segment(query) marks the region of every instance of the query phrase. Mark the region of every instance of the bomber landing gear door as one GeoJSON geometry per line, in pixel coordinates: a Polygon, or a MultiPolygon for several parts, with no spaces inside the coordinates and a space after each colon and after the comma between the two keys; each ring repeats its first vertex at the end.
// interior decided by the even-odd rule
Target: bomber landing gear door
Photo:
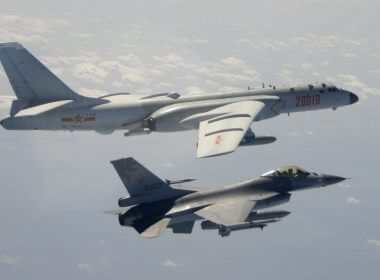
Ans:
{"type": "Polygon", "coordinates": [[[285,107],[286,107],[286,103],[281,99],[278,100],[272,105],[271,110],[277,115],[279,115],[280,114],[282,109],[285,107]]]}

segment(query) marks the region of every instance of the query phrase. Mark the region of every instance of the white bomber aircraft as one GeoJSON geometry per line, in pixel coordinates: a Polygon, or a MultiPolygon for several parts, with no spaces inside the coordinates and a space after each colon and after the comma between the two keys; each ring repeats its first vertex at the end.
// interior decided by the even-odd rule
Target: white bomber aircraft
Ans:
{"type": "Polygon", "coordinates": [[[327,83],[320,83],[280,88],[273,87],[227,93],[218,93],[182,96],[177,93],[166,93],[144,96],[125,93],[114,93],[95,98],[83,96],[73,91],[43,65],[19,43],[2,43],[0,47],[0,59],[17,98],[12,104],[9,117],[1,121],[2,127],[12,130],[54,130],[81,131],[92,130],[105,134],[118,130],[125,130],[125,136],[144,134],[152,132],[169,132],[198,129],[197,158],[207,157],[231,153],[239,146],[272,143],[277,138],[270,136],[256,136],[250,128],[253,122],[275,117],[282,113],[289,113],[340,107],[358,102],[356,94],[327,83]]]}

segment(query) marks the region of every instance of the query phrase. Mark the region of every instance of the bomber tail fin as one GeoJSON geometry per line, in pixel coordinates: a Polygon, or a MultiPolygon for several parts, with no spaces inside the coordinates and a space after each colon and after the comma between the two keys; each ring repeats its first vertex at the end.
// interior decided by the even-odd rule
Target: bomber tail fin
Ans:
{"type": "Polygon", "coordinates": [[[82,96],[76,93],[66,85],[19,43],[11,42],[13,43],[0,43],[0,59],[8,78],[17,98],[12,105],[12,111],[16,112],[22,109],[36,105],[61,100],[73,100],[82,98],[82,96]]]}

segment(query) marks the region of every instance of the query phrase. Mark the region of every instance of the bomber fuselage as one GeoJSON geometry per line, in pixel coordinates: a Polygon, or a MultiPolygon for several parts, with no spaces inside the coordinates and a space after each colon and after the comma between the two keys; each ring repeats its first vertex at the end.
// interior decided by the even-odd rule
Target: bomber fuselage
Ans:
{"type": "Polygon", "coordinates": [[[113,94],[97,98],[85,98],[78,100],[61,100],[39,105],[19,111],[18,113],[1,121],[1,125],[7,129],[18,130],[94,130],[105,133],[117,130],[132,130],[146,128],[152,131],[164,132],[179,131],[198,128],[199,118],[194,122],[189,119],[192,115],[207,112],[215,108],[240,101],[257,100],[266,104],[265,109],[254,119],[257,121],[274,117],[282,113],[288,113],[341,107],[355,102],[359,99],[352,93],[328,84],[314,84],[312,85],[298,86],[291,88],[269,88],[237,92],[179,96],[178,94],[169,94],[146,96],[123,94],[113,94]]]}

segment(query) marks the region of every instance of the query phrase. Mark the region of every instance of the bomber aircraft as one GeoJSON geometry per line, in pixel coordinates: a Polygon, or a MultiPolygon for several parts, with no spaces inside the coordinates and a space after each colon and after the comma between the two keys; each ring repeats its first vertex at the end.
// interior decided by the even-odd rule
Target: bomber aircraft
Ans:
{"type": "Polygon", "coordinates": [[[19,43],[2,43],[0,47],[0,59],[17,98],[12,103],[9,117],[1,121],[2,127],[12,130],[58,130],[77,131],[92,130],[104,134],[111,133],[116,130],[125,130],[124,136],[147,134],[153,132],[169,132],[198,129],[197,158],[227,154],[232,152],[239,146],[266,144],[277,140],[272,136],[256,136],[250,127],[253,122],[275,117],[282,113],[289,113],[340,107],[358,102],[358,97],[353,93],[328,83],[319,83],[278,88],[272,85],[268,88],[256,89],[237,92],[213,93],[182,96],[175,92],[155,94],[146,96],[134,95],[127,93],[113,93],[95,98],[81,95],[73,91],[41,63],[19,43]]]}
{"type": "Polygon", "coordinates": [[[326,186],[340,182],[346,179],[338,176],[314,173],[294,166],[287,166],[270,171],[257,178],[222,187],[199,191],[171,187],[174,185],[195,180],[189,179],[173,181],[160,179],[131,157],[111,161],[131,197],[119,199],[118,204],[120,208],[105,213],[118,215],[120,225],[133,228],[144,237],[158,237],[167,228],[171,228],[174,233],[191,234],[195,221],[202,220],[201,227],[205,230],[217,230],[221,237],[227,236],[234,231],[253,228],[263,228],[269,224],[276,222],[290,213],[286,211],[260,211],[288,202],[291,196],[291,192],[301,190],[326,186]]]}

